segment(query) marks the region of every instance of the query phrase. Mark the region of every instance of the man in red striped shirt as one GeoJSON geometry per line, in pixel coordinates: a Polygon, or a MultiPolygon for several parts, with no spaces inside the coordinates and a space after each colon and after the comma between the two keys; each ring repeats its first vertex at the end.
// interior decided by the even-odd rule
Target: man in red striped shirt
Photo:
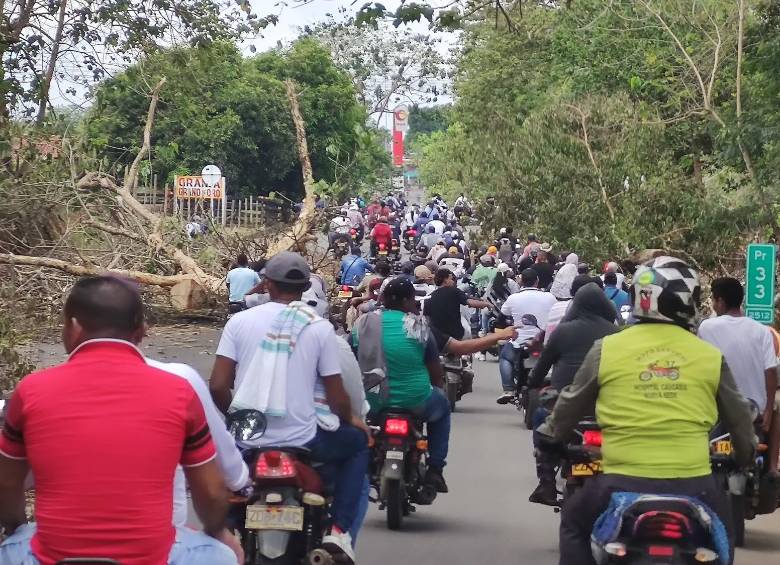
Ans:
{"type": "Polygon", "coordinates": [[[61,365],[28,375],[19,383],[8,405],[4,428],[0,440],[0,524],[13,533],[0,547],[0,564],[33,563],[49,565],[68,557],[107,557],[126,565],[237,565],[236,555],[218,539],[227,539],[224,524],[227,508],[227,492],[215,461],[215,449],[199,398],[186,380],[148,365],[137,347],[145,331],[143,307],[139,294],[129,283],[110,277],[80,279],[65,303],[63,337],[69,360],[61,365]],[[204,526],[204,533],[174,528],[171,521],[174,472],[178,463],[183,466],[196,511],[204,526]],[[25,524],[24,482],[29,470],[34,474],[36,487],[36,524],[25,524]]]}

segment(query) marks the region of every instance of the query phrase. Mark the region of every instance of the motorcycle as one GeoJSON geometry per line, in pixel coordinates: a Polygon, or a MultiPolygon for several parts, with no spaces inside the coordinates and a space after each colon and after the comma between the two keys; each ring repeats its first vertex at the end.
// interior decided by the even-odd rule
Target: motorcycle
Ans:
{"type": "Polygon", "coordinates": [[[446,390],[446,395],[449,402],[451,412],[455,412],[456,402],[460,400],[464,394],[472,391],[472,385],[474,377],[470,355],[462,356],[445,355],[441,357],[445,372],[446,390]]]}
{"type": "Polygon", "coordinates": [[[665,495],[638,494],[626,506],[614,522],[608,522],[602,531],[597,522],[591,542],[594,559],[600,565],[618,564],[649,565],[653,564],[684,565],[695,563],[722,563],[712,532],[712,522],[707,510],[696,501],[688,498],[665,495]]]}
{"type": "Polygon", "coordinates": [[[346,319],[346,315],[351,299],[356,296],[356,287],[349,285],[340,285],[336,294],[330,301],[330,320],[336,329],[345,329],[346,319]]]}
{"type": "Polygon", "coordinates": [[[417,232],[415,229],[410,229],[405,232],[404,236],[404,241],[403,243],[406,250],[411,253],[416,247],[415,243],[417,232]]]}
{"type": "MultiPolygon", "coordinates": [[[[756,456],[752,464],[746,469],[738,469],[732,457],[733,449],[730,434],[715,434],[710,441],[711,463],[714,474],[728,494],[732,513],[732,521],[734,529],[735,545],[743,548],[745,541],[745,520],[752,520],[758,515],[774,513],[778,506],[778,497],[780,493],[780,487],[768,474],[767,446],[762,440],[759,444],[756,456]]],[[[757,420],[756,433],[761,440],[764,435],[757,420]]]]}
{"type": "Polygon", "coordinates": [[[334,254],[337,260],[340,260],[350,252],[349,241],[345,237],[341,236],[336,238],[333,244],[333,248],[334,254]]]}
{"type": "MultiPolygon", "coordinates": [[[[322,548],[322,540],[330,525],[329,502],[322,480],[309,459],[309,450],[304,448],[282,447],[268,447],[249,450],[244,456],[249,465],[252,484],[232,499],[231,517],[234,521],[234,528],[239,532],[245,556],[245,565],[297,564],[320,565],[335,565],[334,557],[322,548]]],[[[263,414],[254,410],[241,410],[228,415],[227,424],[234,438],[244,442],[259,438],[265,433],[266,421],[263,414]]]]}
{"type": "Polygon", "coordinates": [[[398,239],[394,238],[391,241],[389,256],[391,260],[395,262],[399,262],[401,257],[401,250],[398,239]]]}
{"type": "Polygon", "coordinates": [[[386,510],[387,527],[391,530],[398,530],[402,527],[403,518],[416,510],[415,505],[431,505],[437,495],[435,487],[424,483],[428,442],[423,430],[424,424],[410,412],[402,409],[393,408],[381,412],[372,422],[375,439],[375,444],[371,450],[370,482],[377,495],[371,501],[378,502],[380,510],[386,510]]]}

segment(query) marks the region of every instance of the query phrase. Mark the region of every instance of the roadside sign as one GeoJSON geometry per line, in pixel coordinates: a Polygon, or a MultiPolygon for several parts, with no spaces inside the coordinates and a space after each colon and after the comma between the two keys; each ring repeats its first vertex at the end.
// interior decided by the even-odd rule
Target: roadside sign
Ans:
{"type": "Polygon", "coordinates": [[[222,200],[225,195],[224,187],[225,183],[224,176],[212,185],[209,185],[202,176],[175,176],[175,186],[176,196],[181,199],[187,199],[191,198],[195,199],[222,200]]]}
{"type": "Polygon", "coordinates": [[[746,282],[746,290],[745,311],[747,316],[764,324],[772,324],[774,320],[774,304],[776,265],[776,246],[772,244],[750,244],[747,249],[746,282]]]}
{"type": "Polygon", "coordinates": [[[218,183],[222,179],[222,175],[221,171],[218,166],[212,164],[204,167],[201,175],[204,181],[208,187],[212,187],[218,183]]]}
{"type": "Polygon", "coordinates": [[[408,106],[404,105],[398,105],[393,111],[393,130],[397,132],[401,132],[406,133],[409,129],[409,110],[408,106]]]}

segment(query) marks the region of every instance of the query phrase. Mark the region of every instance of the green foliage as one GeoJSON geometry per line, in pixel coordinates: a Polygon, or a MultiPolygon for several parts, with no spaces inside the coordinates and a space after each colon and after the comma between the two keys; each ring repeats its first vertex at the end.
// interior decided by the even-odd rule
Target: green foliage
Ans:
{"type": "Polygon", "coordinates": [[[644,248],[666,248],[708,267],[738,258],[741,242],[755,234],[773,233],[776,223],[765,223],[770,211],[755,213],[777,195],[780,136],[780,113],[776,98],[780,83],[780,9],[775,1],[761,12],[747,13],[741,119],[736,116],[737,3],[721,0],[703,3],[701,10],[691,10],[676,2],[579,0],[563,11],[524,5],[522,19],[515,9],[515,34],[487,23],[471,26],[466,32],[455,84],[457,96],[447,130],[419,136],[414,144],[424,185],[452,197],[464,189],[481,206],[482,218],[490,231],[504,225],[538,233],[562,248],[574,248],[592,261],[623,256],[644,248]],[[752,178],[742,148],[753,157],[756,175],[752,178]]]}
{"type": "Polygon", "coordinates": [[[293,127],[283,80],[292,78],[298,86],[301,109],[306,125],[308,142],[315,178],[348,184],[369,178],[386,160],[382,152],[367,141],[366,112],[358,103],[349,77],[335,67],[327,51],[312,40],[297,41],[288,51],[270,51],[245,60],[233,43],[220,42],[197,48],[183,48],[159,52],[100,85],[96,94],[96,102],[87,119],[87,130],[94,148],[108,159],[108,164],[122,165],[131,161],[140,144],[148,100],[145,91],[164,75],[168,80],[162,91],[153,131],[152,169],[169,182],[174,175],[187,171],[199,172],[205,164],[218,163],[228,180],[228,190],[241,194],[258,194],[275,189],[295,196],[302,191],[293,127]],[[341,175],[327,148],[336,148],[342,160],[356,165],[341,175]]]}
{"type": "Polygon", "coordinates": [[[446,130],[450,122],[450,105],[443,106],[423,107],[415,104],[410,108],[409,117],[409,130],[406,135],[405,139],[408,144],[413,144],[418,135],[446,130]]]}

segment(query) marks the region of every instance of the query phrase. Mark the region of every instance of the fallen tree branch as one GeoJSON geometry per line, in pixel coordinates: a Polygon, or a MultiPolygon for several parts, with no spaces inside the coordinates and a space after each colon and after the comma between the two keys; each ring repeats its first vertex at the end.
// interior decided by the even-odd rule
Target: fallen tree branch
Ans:
{"type": "Polygon", "coordinates": [[[146,241],[144,237],[136,233],[123,228],[106,224],[97,220],[87,220],[84,225],[90,226],[113,235],[123,236],[133,240],[142,242],[146,241]]]}
{"type": "Polygon", "coordinates": [[[55,269],[76,276],[96,276],[113,275],[130,279],[139,283],[167,287],[171,287],[179,283],[194,279],[189,275],[159,275],[138,271],[105,269],[100,267],[77,265],[63,260],[46,257],[39,257],[0,253],[0,264],[36,266],[55,269]]]}

